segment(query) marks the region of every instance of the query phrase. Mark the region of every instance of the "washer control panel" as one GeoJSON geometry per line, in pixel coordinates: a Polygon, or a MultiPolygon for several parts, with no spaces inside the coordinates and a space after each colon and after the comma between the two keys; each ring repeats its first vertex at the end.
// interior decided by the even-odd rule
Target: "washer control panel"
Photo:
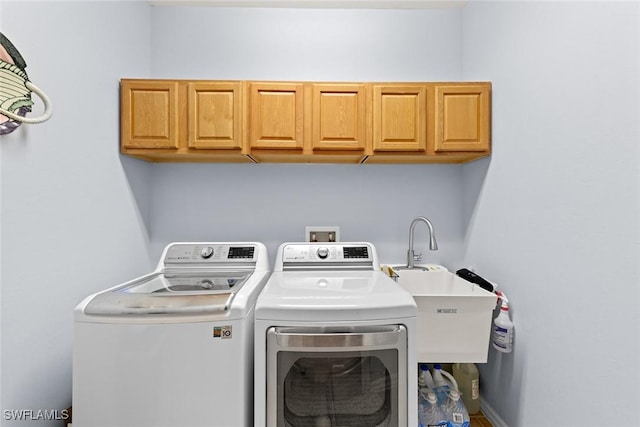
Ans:
{"type": "Polygon", "coordinates": [[[164,260],[164,264],[203,264],[207,265],[221,263],[227,264],[229,263],[254,262],[257,255],[257,248],[253,245],[238,245],[209,243],[193,244],[186,244],[178,243],[170,246],[166,249],[164,260]]]}
{"type": "Polygon", "coordinates": [[[281,259],[284,266],[298,267],[327,265],[328,266],[368,266],[373,267],[374,259],[374,249],[370,244],[366,243],[343,244],[322,242],[324,243],[296,243],[286,244],[281,247],[281,259]]]}

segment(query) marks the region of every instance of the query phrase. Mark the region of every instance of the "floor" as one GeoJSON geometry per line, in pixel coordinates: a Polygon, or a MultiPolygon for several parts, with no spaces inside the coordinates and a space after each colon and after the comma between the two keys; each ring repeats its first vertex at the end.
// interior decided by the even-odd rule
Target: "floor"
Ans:
{"type": "MultiPolygon", "coordinates": [[[[491,423],[484,415],[481,411],[474,415],[470,415],[470,427],[494,427],[491,423]]],[[[67,410],[71,418],[72,409],[70,406],[67,410]]],[[[65,426],[70,427],[73,425],[70,423],[65,426]]]]}
{"type": "Polygon", "coordinates": [[[474,415],[470,415],[470,427],[493,427],[493,426],[490,421],[486,418],[482,412],[480,411],[479,413],[474,415]]]}
{"type": "MultiPolygon", "coordinates": [[[[489,420],[481,413],[483,412],[479,412],[479,413],[474,415],[470,415],[470,427],[493,427],[493,426],[489,420]]],[[[68,427],[72,427],[71,423],[65,425],[68,427]]],[[[69,413],[71,413],[71,408],[69,408],[69,413]]]]}

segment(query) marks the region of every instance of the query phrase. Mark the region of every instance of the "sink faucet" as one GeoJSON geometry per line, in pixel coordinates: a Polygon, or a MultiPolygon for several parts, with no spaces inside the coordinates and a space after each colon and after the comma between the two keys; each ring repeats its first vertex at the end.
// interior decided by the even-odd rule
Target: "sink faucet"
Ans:
{"type": "Polygon", "coordinates": [[[425,217],[421,216],[416,218],[411,222],[409,235],[409,247],[407,255],[407,268],[411,269],[414,268],[414,233],[415,227],[418,222],[424,222],[427,226],[429,230],[429,249],[433,251],[439,249],[437,244],[433,226],[429,219],[425,217]]]}

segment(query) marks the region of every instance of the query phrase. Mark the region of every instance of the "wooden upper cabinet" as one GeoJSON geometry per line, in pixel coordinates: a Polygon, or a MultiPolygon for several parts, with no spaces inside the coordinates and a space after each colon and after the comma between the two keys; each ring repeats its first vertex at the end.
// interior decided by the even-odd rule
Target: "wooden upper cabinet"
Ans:
{"type": "Polygon", "coordinates": [[[254,161],[247,155],[244,132],[245,125],[244,112],[244,87],[242,82],[122,79],[121,84],[121,152],[145,160],[160,162],[249,162],[254,161]]]}
{"type": "Polygon", "coordinates": [[[490,108],[490,84],[475,83],[471,84],[459,83],[461,84],[435,86],[436,112],[435,153],[470,151],[490,151],[490,123],[491,119],[490,108]]]}
{"type": "Polygon", "coordinates": [[[312,122],[311,143],[313,150],[364,150],[366,144],[367,130],[367,109],[366,88],[365,84],[312,84],[312,122]]]}
{"type": "Polygon", "coordinates": [[[368,136],[367,93],[367,85],[346,83],[312,83],[250,82],[249,114],[249,145],[252,157],[259,162],[316,162],[357,163],[363,158],[368,136]]]}
{"type": "Polygon", "coordinates": [[[188,147],[196,149],[233,149],[240,150],[242,146],[242,128],[243,123],[242,116],[243,112],[241,100],[242,82],[196,82],[188,84],[188,147]]]}
{"type": "Polygon", "coordinates": [[[177,149],[179,137],[178,128],[179,115],[178,96],[178,82],[172,81],[158,81],[126,80],[121,82],[121,144],[123,148],[177,149]]]}
{"type": "Polygon", "coordinates": [[[491,82],[390,82],[364,83],[342,82],[276,82],[122,79],[121,84],[121,153],[151,161],[222,162],[421,163],[461,163],[491,155],[491,82]]]}
{"type": "Polygon", "coordinates": [[[250,116],[249,146],[253,149],[285,149],[302,150],[304,141],[304,93],[303,84],[258,82],[250,84],[249,112],[250,116]]]}
{"type": "Polygon", "coordinates": [[[401,152],[424,152],[427,147],[427,87],[423,85],[373,85],[373,139],[372,143],[374,152],[396,151],[401,152]]]}

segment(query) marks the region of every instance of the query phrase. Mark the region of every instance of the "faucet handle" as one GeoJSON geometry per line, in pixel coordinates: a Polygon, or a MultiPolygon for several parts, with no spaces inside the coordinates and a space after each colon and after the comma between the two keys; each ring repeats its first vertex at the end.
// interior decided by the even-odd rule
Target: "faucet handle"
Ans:
{"type": "Polygon", "coordinates": [[[422,253],[418,253],[420,254],[414,254],[413,257],[414,262],[421,262],[422,260],[422,253]]]}

